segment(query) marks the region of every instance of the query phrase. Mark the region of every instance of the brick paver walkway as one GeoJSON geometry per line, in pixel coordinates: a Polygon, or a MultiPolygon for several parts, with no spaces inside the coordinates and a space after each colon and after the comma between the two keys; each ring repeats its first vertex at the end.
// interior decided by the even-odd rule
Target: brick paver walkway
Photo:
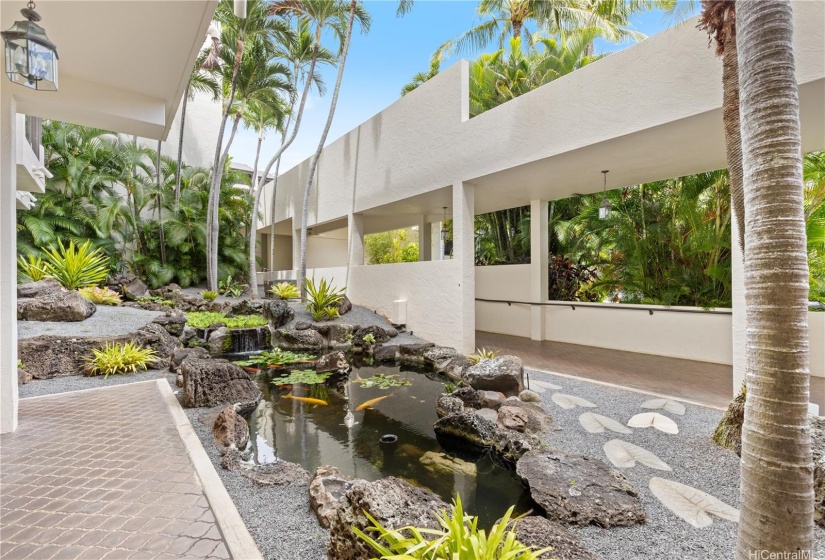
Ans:
{"type": "MultiPolygon", "coordinates": [[[[725,365],[549,341],[534,341],[526,338],[476,331],[476,345],[517,355],[522,359],[526,367],[561,373],[679,398],[725,409],[733,396],[732,366],[725,365]]],[[[811,377],[811,401],[819,405],[821,411],[825,411],[825,379],[811,377]]]]}
{"type": "Polygon", "coordinates": [[[230,558],[197,475],[156,382],[151,382],[20,400],[20,427],[15,433],[0,435],[0,556],[5,560],[27,558],[39,560],[84,558],[129,559],[230,558]]]}

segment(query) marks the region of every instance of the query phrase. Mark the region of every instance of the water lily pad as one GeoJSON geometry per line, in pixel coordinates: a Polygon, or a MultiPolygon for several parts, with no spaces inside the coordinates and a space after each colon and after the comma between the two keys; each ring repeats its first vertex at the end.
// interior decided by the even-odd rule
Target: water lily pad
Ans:
{"type": "Polygon", "coordinates": [[[565,409],[572,409],[578,406],[588,408],[596,408],[597,405],[580,397],[561,393],[556,393],[551,396],[554,403],[565,409]]]}
{"type": "Polygon", "coordinates": [[[649,412],[651,413],[641,413],[634,416],[628,421],[627,425],[634,428],[646,428],[651,427],[668,434],[676,434],[679,432],[678,425],[671,419],[661,414],[649,412]]]}
{"type": "Polygon", "coordinates": [[[605,443],[604,448],[605,453],[613,465],[620,468],[629,468],[633,467],[638,463],[657,470],[668,471],[672,471],[672,468],[650,451],[625,441],[617,439],[613,439],[605,443]]]}
{"type": "Polygon", "coordinates": [[[659,398],[646,401],[640,405],[641,408],[648,409],[660,409],[673,414],[680,415],[684,415],[686,410],[683,404],[675,400],[663,398],[659,398]]]}
{"type": "Polygon", "coordinates": [[[670,511],[694,527],[703,528],[712,525],[713,521],[710,515],[738,523],[739,519],[739,511],[715,497],[697,489],[671,480],[654,477],[649,482],[650,490],[670,511]]]}
{"type": "Polygon", "coordinates": [[[615,432],[625,434],[631,434],[633,431],[626,427],[621,423],[609,417],[591,412],[585,412],[579,416],[579,422],[586,431],[592,434],[603,433],[606,429],[615,432]]]}
{"type": "Polygon", "coordinates": [[[332,374],[332,372],[319,373],[314,370],[295,370],[290,372],[286,376],[274,378],[271,383],[278,386],[285,385],[290,385],[301,384],[312,385],[323,384],[332,374]]]}
{"type": "Polygon", "coordinates": [[[386,374],[377,373],[371,377],[364,379],[359,377],[352,381],[355,383],[359,383],[362,388],[371,388],[386,389],[403,386],[411,386],[412,382],[400,378],[398,374],[386,374]]]}

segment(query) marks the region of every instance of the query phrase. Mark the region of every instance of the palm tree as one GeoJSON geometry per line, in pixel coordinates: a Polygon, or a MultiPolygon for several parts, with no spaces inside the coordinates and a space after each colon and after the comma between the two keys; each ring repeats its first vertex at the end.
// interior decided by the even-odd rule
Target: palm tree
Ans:
{"type": "Polygon", "coordinates": [[[302,215],[300,268],[297,281],[303,297],[305,297],[306,251],[307,225],[310,193],[313,185],[316,169],[333,120],[340,90],[354,23],[357,18],[363,32],[368,31],[370,22],[368,13],[359,6],[358,0],[350,0],[348,12],[342,11],[346,5],[337,0],[324,0],[316,3],[327,5],[327,20],[342,41],[338,64],[338,70],[327,119],[322,134],[315,152],[310,162],[307,181],[303,195],[302,215]]]}
{"type": "Polygon", "coordinates": [[[232,141],[224,148],[224,136],[227,122],[233,109],[239,74],[244,56],[244,51],[247,43],[253,43],[257,40],[268,43],[278,40],[289,42],[290,38],[290,30],[283,22],[270,17],[269,7],[264,0],[250,0],[247,4],[247,13],[245,18],[235,17],[231,0],[221,0],[214,18],[222,24],[222,59],[224,52],[231,53],[231,69],[224,64],[224,79],[226,94],[225,106],[217,139],[210,186],[207,219],[207,277],[210,290],[216,290],[218,279],[218,256],[219,222],[218,209],[222,176],[228,156],[228,148],[232,141]]]}
{"type": "Polygon", "coordinates": [[[406,95],[434,77],[440,72],[440,60],[434,58],[430,63],[430,69],[426,72],[420,72],[414,75],[409,83],[404,86],[401,91],[401,96],[406,95]]]}
{"type": "Polygon", "coordinates": [[[738,242],[744,254],[745,229],[744,198],[742,175],[742,151],[740,125],[738,68],[736,38],[736,0],[702,0],[702,11],[699,21],[699,28],[707,31],[710,41],[715,41],[717,56],[722,56],[723,72],[723,120],[726,144],[726,156],[730,178],[730,185],[732,204],[739,234],[738,242]]]}
{"type": "Polygon", "coordinates": [[[745,278],[747,329],[747,394],[742,435],[740,490],[740,515],[736,557],[741,560],[766,552],[785,554],[807,551],[810,555],[814,543],[813,522],[814,500],[811,437],[808,421],[809,379],[807,310],[808,302],[808,266],[806,250],[798,86],[795,76],[792,9],[789,0],[766,2],[740,2],[737,7],[737,35],[743,163],[745,194],[745,278]]]}

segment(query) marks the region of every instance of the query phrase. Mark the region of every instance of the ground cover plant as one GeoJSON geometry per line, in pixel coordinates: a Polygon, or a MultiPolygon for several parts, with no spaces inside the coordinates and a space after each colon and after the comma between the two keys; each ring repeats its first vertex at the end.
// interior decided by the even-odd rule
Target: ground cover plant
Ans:
{"type": "Polygon", "coordinates": [[[118,374],[134,373],[140,370],[146,370],[148,366],[156,361],[157,356],[154,350],[142,347],[138,344],[132,341],[125,343],[107,343],[104,348],[92,350],[93,356],[89,359],[85,373],[91,376],[103,375],[106,379],[109,375],[118,374]]]}
{"type": "Polygon", "coordinates": [[[277,348],[271,351],[265,351],[254,355],[244,360],[236,361],[239,366],[259,366],[263,368],[270,367],[279,367],[299,363],[310,363],[315,361],[315,357],[311,354],[297,353],[277,348]]]}
{"type": "Polygon", "coordinates": [[[363,388],[369,388],[388,389],[403,386],[411,386],[413,382],[403,379],[402,380],[398,374],[384,374],[378,373],[366,379],[359,377],[352,381],[359,384],[363,388]]]}
{"type": "Polygon", "coordinates": [[[217,292],[209,290],[203,290],[200,294],[202,298],[208,301],[213,301],[217,298],[219,294],[217,292]]]}
{"type": "Polygon", "coordinates": [[[216,323],[223,323],[228,329],[251,328],[263,326],[267,324],[267,320],[261,315],[241,315],[230,317],[223,313],[211,312],[191,312],[187,314],[187,326],[204,329],[216,323]]]}

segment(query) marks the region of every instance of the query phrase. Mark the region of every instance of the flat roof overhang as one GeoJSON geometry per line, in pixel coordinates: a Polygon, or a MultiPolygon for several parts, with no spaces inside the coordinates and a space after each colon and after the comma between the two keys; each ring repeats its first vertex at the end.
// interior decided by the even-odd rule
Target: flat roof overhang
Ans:
{"type": "MultiPolygon", "coordinates": [[[[14,95],[19,113],[111,130],[153,139],[165,139],[168,133],[217,4],[217,0],[170,0],[162,1],[116,0],[108,1],[42,0],[37,3],[37,10],[43,18],[41,23],[57,47],[59,56],[59,90],[55,92],[39,92],[11,84],[3,88],[3,94],[14,95]]],[[[25,1],[0,1],[0,27],[5,30],[22,17],[19,12],[25,1]]]]}

